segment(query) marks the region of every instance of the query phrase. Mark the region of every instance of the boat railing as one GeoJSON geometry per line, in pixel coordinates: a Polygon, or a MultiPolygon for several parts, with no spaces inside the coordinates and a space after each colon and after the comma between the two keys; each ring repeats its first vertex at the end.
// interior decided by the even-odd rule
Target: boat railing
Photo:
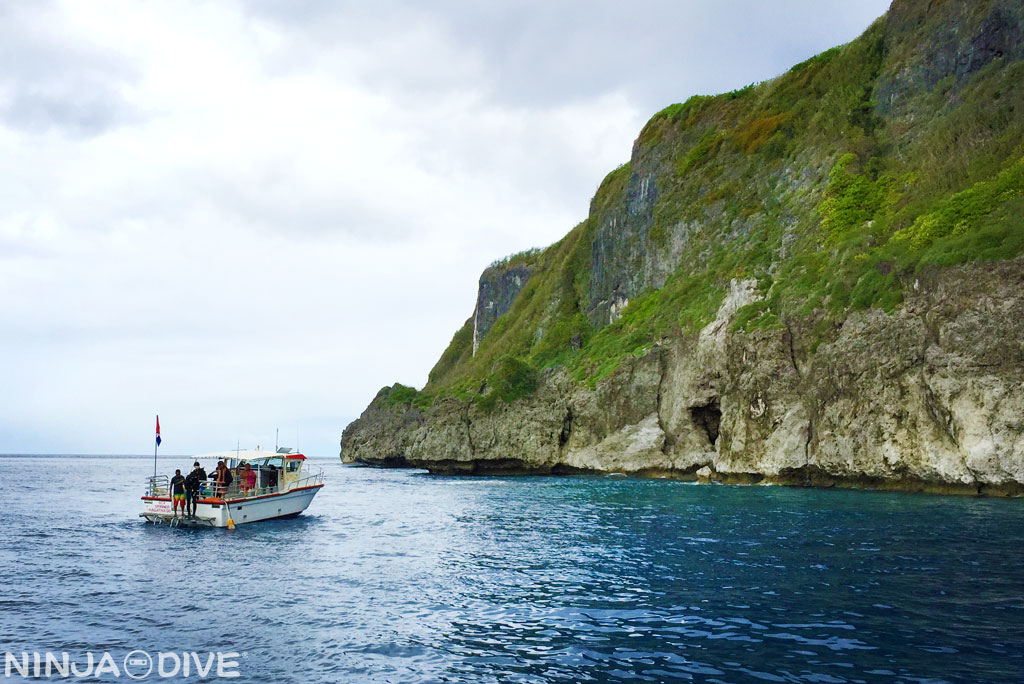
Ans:
{"type": "Polygon", "coordinates": [[[300,474],[300,478],[293,482],[292,488],[308,487],[323,483],[323,469],[321,468],[316,472],[306,471],[300,474]]]}
{"type": "Polygon", "coordinates": [[[250,488],[243,487],[237,480],[231,483],[226,489],[213,482],[204,483],[200,491],[200,498],[208,498],[227,499],[231,500],[249,498],[279,493],[281,488],[277,485],[259,487],[261,486],[257,486],[250,488]]]}
{"type": "MultiPolygon", "coordinates": [[[[283,491],[280,481],[274,484],[265,486],[243,487],[237,476],[226,489],[211,481],[202,482],[199,494],[201,499],[210,498],[236,500],[276,494],[283,491]]],[[[146,496],[169,496],[169,478],[165,475],[159,475],[146,478],[146,496]]],[[[298,479],[286,483],[287,490],[318,485],[323,483],[323,469],[316,472],[303,471],[298,479]]]]}
{"type": "Polygon", "coordinates": [[[146,483],[146,496],[164,496],[168,495],[169,489],[169,478],[165,475],[147,476],[146,483]]]}

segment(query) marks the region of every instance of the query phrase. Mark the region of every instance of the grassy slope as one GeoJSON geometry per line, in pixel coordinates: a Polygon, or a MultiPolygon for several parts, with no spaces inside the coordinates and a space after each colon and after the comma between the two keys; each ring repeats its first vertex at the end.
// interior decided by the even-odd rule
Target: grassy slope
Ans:
{"type": "Polygon", "coordinates": [[[657,250],[685,228],[688,247],[678,268],[661,289],[634,298],[614,324],[595,330],[585,317],[594,233],[606,213],[623,204],[631,171],[629,163],[607,175],[594,197],[589,218],[538,256],[534,274],[508,313],[497,321],[473,357],[471,321],[456,334],[421,392],[399,386],[391,401],[428,406],[437,396],[459,396],[490,407],[499,398],[510,402],[533,391],[540,368],[565,365],[577,381],[591,383],[615,371],[622,359],[667,336],[691,334],[712,319],[731,278],[755,278],[765,299],[740,310],[733,330],[769,329],[794,320],[823,337],[853,310],[877,306],[889,312],[901,305],[903,288],[921,271],[979,259],[1007,259],[1024,251],[1024,119],[1016,109],[1024,100],[1024,63],[1005,65],[998,59],[962,83],[946,78],[908,103],[902,116],[879,117],[873,97],[880,74],[898,73],[914,55],[900,43],[887,54],[882,19],[856,40],[807,60],[777,79],[716,97],[698,96],[657,113],[639,134],[638,153],[656,161],[659,195],[647,241],[657,250]]]}

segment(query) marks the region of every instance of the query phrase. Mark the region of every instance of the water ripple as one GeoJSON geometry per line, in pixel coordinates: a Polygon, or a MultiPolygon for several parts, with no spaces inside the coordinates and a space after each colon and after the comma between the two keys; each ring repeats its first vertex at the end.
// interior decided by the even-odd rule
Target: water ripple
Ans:
{"type": "Polygon", "coordinates": [[[330,460],[328,485],[308,514],[296,519],[215,531],[156,528],[137,522],[138,485],[151,465],[144,460],[53,459],[29,468],[23,459],[0,459],[0,478],[29,478],[22,489],[6,491],[0,561],[5,590],[0,601],[0,638],[9,650],[103,651],[244,651],[241,682],[603,682],[607,681],[792,682],[1024,682],[1024,511],[1020,502],[774,488],[696,487],[671,482],[605,478],[442,478],[415,472],[344,468],[330,460]],[[48,497],[47,480],[77,484],[48,497]]]}

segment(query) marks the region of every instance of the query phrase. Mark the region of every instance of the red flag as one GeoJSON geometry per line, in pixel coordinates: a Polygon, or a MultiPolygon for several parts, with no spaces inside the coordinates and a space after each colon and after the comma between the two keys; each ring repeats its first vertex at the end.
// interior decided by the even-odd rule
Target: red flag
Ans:
{"type": "Polygon", "coordinates": [[[156,419],[156,445],[159,446],[162,440],[161,438],[160,431],[159,417],[157,414],[156,419]]]}

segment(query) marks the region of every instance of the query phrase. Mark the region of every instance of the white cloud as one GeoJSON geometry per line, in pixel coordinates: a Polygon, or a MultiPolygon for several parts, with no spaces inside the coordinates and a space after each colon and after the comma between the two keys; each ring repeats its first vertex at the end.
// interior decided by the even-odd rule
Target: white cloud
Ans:
{"type": "Polygon", "coordinates": [[[146,452],[154,413],[161,412],[167,450],[184,453],[271,440],[275,426],[285,435],[305,432],[302,447],[321,456],[336,452],[339,433],[385,383],[423,384],[430,367],[472,308],[479,271],[496,257],[557,240],[585,215],[590,196],[606,172],[627,159],[633,139],[650,113],[693,93],[722,91],[781,72],[793,62],[859,33],[884,6],[850,8],[848,3],[509,3],[278,3],[108,2],[5,5],[0,26],[0,350],[0,451],[146,452]]]}

